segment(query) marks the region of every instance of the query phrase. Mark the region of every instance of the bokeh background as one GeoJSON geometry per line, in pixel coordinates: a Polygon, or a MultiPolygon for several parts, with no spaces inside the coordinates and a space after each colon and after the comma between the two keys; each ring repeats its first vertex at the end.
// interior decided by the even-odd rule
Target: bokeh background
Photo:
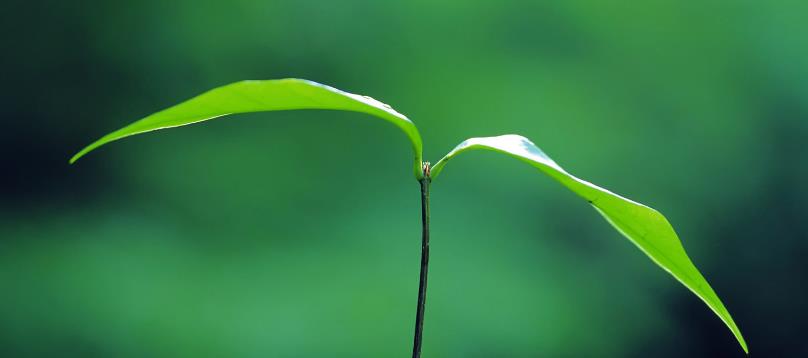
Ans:
{"type": "MultiPolygon", "coordinates": [[[[570,172],[662,211],[674,224],[691,256],[729,308],[757,357],[808,356],[804,325],[808,317],[808,222],[808,27],[806,2],[696,1],[661,0],[619,3],[595,1],[205,1],[3,1],[0,16],[2,87],[0,113],[0,355],[6,357],[405,357],[410,354],[418,279],[420,240],[418,183],[412,178],[409,146],[404,136],[389,124],[360,114],[317,111],[250,114],[134,137],[102,148],[71,167],[66,161],[74,152],[104,133],[215,86],[243,79],[307,78],[385,101],[412,118],[423,132],[426,158],[434,161],[467,137],[519,133],[532,139],[570,172]]],[[[619,235],[584,202],[524,164],[492,153],[474,153],[455,159],[432,189],[433,240],[423,351],[425,357],[743,357],[742,352],[727,329],[707,307],[619,235]]]]}

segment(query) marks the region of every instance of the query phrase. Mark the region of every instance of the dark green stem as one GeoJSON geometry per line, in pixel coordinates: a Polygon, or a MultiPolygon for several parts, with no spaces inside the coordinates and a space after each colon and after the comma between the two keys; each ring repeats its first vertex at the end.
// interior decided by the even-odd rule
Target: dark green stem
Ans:
{"type": "Polygon", "coordinates": [[[421,354],[423,323],[426,293],[429,256],[429,223],[430,219],[429,200],[429,188],[431,180],[429,163],[424,163],[424,177],[419,181],[421,186],[422,224],[422,243],[420,275],[418,298],[413,351],[412,358],[419,358],[421,354]]]}

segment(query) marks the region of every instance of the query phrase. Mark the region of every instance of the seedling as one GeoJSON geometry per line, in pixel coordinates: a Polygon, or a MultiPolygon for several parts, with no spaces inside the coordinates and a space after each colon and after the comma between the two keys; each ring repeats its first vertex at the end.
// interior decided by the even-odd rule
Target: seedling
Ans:
{"type": "Polygon", "coordinates": [[[475,150],[487,150],[501,153],[520,160],[536,168],[588,202],[619,232],[633,243],[655,263],[669,273],[697,296],[725,323],[745,352],[749,353],[747,346],[736,324],[716,294],[688,257],[676,233],[665,217],[654,209],[625,198],[568,173],[527,138],[517,135],[473,138],[465,140],[432,166],[422,158],[422,142],[419,132],[411,120],[388,105],[369,97],[349,93],[311,81],[298,79],[281,79],[260,81],[242,81],[216,88],[172,107],[155,113],[108,134],[84,148],[69,160],[71,164],[91,151],[107,143],[133,135],[161,129],[181,126],[238,113],[306,109],[340,110],[365,113],[385,120],[400,128],[409,139],[413,152],[413,173],[420,186],[422,209],[422,252],[413,351],[413,357],[420,357],[429,259],[429,192],[431,182],[435,181],[451,159],[464,152],[475,150]]]}

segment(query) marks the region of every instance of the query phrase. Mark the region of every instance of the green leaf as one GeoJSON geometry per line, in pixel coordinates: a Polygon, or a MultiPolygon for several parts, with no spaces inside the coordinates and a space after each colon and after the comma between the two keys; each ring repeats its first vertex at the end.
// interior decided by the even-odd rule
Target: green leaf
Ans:
{"type": "Polygon", "coordinates": [[[630,200],[569,174],[544,153],[529,140],[519,135],[505,135],[496,137],[471,138],[461,143],[431,168],[431,176],[434,181],[448,161],[462,152],[477,149],[491,150],[509,155],[534,166],[589,202],[606,220],[664,270],[668,272],[707,304],[732,332],[744,351],[748,353],[747,346],[738,328],[729,313],[713,290],[688,257],[676,233],[665,217],[654,209],[630,200]]]}
{"type": "Polygon", "coordinates": [[[242,81],[216,88],[179,104],[146,117],[108,134],[84,148],[69,160],[71,164],[89,152],[107,143],[133,135],[160,129],[182,126],[231,114],[255,112],[306,109],[340,110],[366,113],[383,119],[395,125],[405,133],[411,142],[414,155],[414,170],[417,179],[422,178],[422,141],[419,133],[412,121],[389,106],[370,97],[353,94],[311,81],[299,79],[281,79],[258,81],[242,81]]]}

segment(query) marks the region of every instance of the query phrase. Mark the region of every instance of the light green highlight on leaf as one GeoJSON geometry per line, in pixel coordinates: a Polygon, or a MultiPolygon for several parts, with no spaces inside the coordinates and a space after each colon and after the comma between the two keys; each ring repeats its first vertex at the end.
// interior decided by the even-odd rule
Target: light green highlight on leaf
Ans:
{"type": "Polygon", "coordinates": [[[463,152],[478,149],[495,151],[509,155],[535,167],[589,202],[606,220],[664,270],[668,272],[708,305],[732,332],[744,351],[748,353],[747,345],[733,319],[716,294],[688,257],[677,235],[671,225],[663,215],[651,208],[623,197],[569,174],[528,139],[518,135],[504,135],[495,137],[472,138],[462,142],[432,167],[431,176],[433,180],[439,175],[448,161],[463,152]]]}
{"type": "Polygon", "coordinates": [[[383,119],[395,125],[403,131],[409,139],[414,153],[413,167],[416,178],[422,178],[422,142],[420,134],[411,120],[388,105],[369,97],[346,92],[315,82],[299,79],[277,79],[279,80],[242,81],[216,88],[179,104],[148,116],[106,135],[84,148],[70,159],[71,164],[91,151],[107,143],[130,136],[151,131],[196,123],[231,114],[256,112],[307,109],[335,110],[361,112],[383,119]]]}

